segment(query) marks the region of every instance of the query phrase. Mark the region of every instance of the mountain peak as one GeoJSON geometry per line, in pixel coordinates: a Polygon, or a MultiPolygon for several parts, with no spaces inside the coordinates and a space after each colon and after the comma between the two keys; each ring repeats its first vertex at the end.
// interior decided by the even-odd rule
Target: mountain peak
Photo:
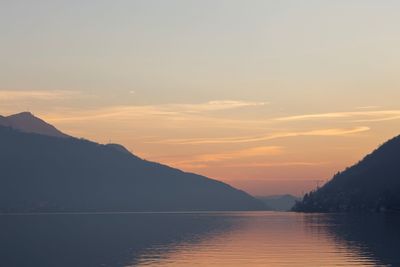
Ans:
{"type": "Polygon", "coordinates": [[[41,119],[35,116],[30,112],[23,112],[12,115],[6,117],[0,116],[0,126],[10,127],[23,132],[40,134],[49,136],[66,138],[70,136],[63,133],[53,126],[49,124],[41,119]]]}
{"type": "Polygon", "coordinates": [[[35,121],[38,123],[47,123],[45,122],[41,119],[37,117],[32,113],[27,111],[23,112],[22,112],[7,116],[6,119],[16,122],[16,121],[20,121],[20,122],[29,120],[30,121],[35,121]]]}
{"type": "Polygon", "coordinates": [[[32,113],[28,111],[23,111],[25,112],[21,112],[13,115],[7,116],[10,117],[34,117],[36,118],[32,113]]]}

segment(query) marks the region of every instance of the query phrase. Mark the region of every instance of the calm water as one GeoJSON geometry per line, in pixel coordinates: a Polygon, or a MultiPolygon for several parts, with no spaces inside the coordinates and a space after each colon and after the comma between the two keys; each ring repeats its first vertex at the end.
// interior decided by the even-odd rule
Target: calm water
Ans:
{"type": "Polygon", "coordinates": [[[67,266],[201,266],[392,266],[400,266],[400,215],[309,215],[290,213],[255,212],[245,213],[213,213],[93,214],[33,215],[0,215],[0,266],[58,267],[67,266]]]}

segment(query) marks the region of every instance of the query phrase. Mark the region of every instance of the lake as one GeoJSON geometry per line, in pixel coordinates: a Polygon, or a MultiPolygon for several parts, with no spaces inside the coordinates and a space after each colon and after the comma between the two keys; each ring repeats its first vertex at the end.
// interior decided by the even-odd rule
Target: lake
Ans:
{"type": "Polygon", "coordinates": [[[0,215],[0,266],[58,267],[69,266],[199,266],[381,266],[400,266],[400,216],[395,214],[373,214],[355,215],[333,214],[308,214],[269,212],[224,212],[220,213],[141,213],[73,214],[0,215]]]}

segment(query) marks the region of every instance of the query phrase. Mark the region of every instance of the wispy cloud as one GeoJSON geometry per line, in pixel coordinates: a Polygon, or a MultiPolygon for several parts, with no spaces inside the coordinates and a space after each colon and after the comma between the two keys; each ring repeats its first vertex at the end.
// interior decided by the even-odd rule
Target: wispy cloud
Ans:
{"type": "Polygon", "coordinates": [[[81,93],[80,92],[74,91],[52,90],[54,91],[43,91],[29,90],[25,91],[9,90],[0,90],[0,100],[16,101],[19,100],[30,100],[34,99],[39,100],[57,100],[69,98],[77,96],[81,93]]]}
{"type": "Polygon", "coordinates": [[[188,112],[197,112],[212,111],[227,110],[240,108],[247,107],[252,107],[263,106],[267,104],[266,102],[251,102],[243,101],[223,100],[220,100],[216,101],[210,101],[205,103],[197,104],[182,104],[172,105],[168,106],[171,108],[175,108],[188,112]]]}
{"type": "Polygon", "coordinates": [[[195,159],[203,162],[216,162],[234,159],[241,158],[245,158],[258,156],[275,155],[281,154],[283,152],[283,148],[278,146],[263,146],[259,147],[256,147],[240,150],[230,152],[213,154],[207,154],[199,156],[195,159]]]}
{"type": "Polygon", "coordinates": [[[275,121],[294,121],[311,120],[323,119],[346,118],[361,118],[372,117],[376,119],[382,119],[397,118],[400,114],[400,110],[382,110],[378,111],[364,111],[342,112],[322,113],[310,114],[290,116],[277,118],[276,117],[275,121]]]}
{"type": "Polygon", "coordinates": [[[225,138],[204,138],[182,139],[172,139],[150,142],[149,143],[175,144],[178,145],[188,145],[211,144],[229,144],[246,143],[266,141],[275,139],[284,138],[304,136],[342,136],[364,132],[370,130],[370,128],[363,126],[361,127],[357,127],[346,129],[337,128],[327,129],[322,129],[309,131],[297,132],[283,132],[260,136],[235,137],[225,138]]]}
{"type": "Polygon", "coordinates": [[[356,107],[356,109],[362,110],[375,109],[381,108],[381,106],[358,106],[360,107],[356,107]]]}
{"type": "Polygon", "coordinates": [[[222,165],[225,167],[276,167],[295,166],[308,166],[312,167],[313,166],[317,166],[329,164],[329,162],[300,162],[295,161],[297,162],[274,162],[254,163],[238,163],[227,165],[222,165]]]}
{"type": "MultiPolygon", "coordinates": [[[[262,146],[256,147],[246,149],[224,152],[225,153],[204,154],[193,156],[189,159],[185,160],[176,160],[167,163],[169,164],[181,167],[198,168],[202,168],[208,166],[207,164],[217,162],[222,162],[231,160],[249,158],[253,157],[262,156],[278,155],[283,153],[283,148],[279,146],[262,146]]],[[[164,160],[158,159],[162,161],[164,160]]]]}
{"type": "Polygon", "coordinates": [[[372,122],[381,122],[386,121],[399,120],[400,118],[400,113],[399,115],[395,115],[382,117],[375,118],[359,119],[353,120],[353,122],[361,123],[372,122]]]}
{"type": "Polygon", "coordinates": [[[110,118],[124,119],[131,118],[136,118],[140,117],[144,118],[151,117],[169,117],[169,119],[182,120],[190,118],[197,115],[206,114],[211,112],[236,109],[248,107],[259,107],[268,104],[264,102],[253,102],[224,100],[220,100],[218,101],[212,101],[204,103],[192,104],[171,104],[147,105],[112,106],[112,107],[99,108],[94,110],[84,111],[76,111],[70,112],[66,111],[62,114],[54,116],[49,116],[50,121],[81,121],[97,119],[110,118]]]}
{"type": "MultiPolygon", "coordinates": [[[[331,163],[329,162],[312,162],[292,161],[287,162],[252,162],[240,163],[236,162],[234,163],[230,163],[218,162],[218,166],[222,168],[267,168],[288,167],[294,167],[292,166],[301,167],[312,167],[326,165],[331,163]]],[[[191,160],[171,162],[167,163],[181,168],[192,169],[204,169],[210,167],[210,161],[203,161],[195,158],[191,160]]],[[[241,157],[244,158],[246,157],[241,157]]],[[[216,161],[211,161],[214,162],[216,161]]]]}

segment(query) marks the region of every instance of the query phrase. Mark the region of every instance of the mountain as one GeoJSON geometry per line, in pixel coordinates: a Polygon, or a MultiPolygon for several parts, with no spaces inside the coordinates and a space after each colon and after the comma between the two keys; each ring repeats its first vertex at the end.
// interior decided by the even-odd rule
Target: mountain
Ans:
{"type": "Polygon", "coordinates": [[[301,200],[302,199],[288,194],[284,195],[266,196],[261,196],[256,198],[260,200],[266,205],[266,206],[272,210],[279,211],[290,211],[295,204],[296,202],[301,200]]]}
{"type": "Polygon", "coordinates": [[[32,113],[28,112],[24,112],[17,114],[6,117],[0,116],[0,126],[10,127],[17,130],[24,132],[30,133],[34,133],[51,136],[65,138],[70,137],[57,129],[53,126],[47,123],[39,118],[35,117],[32,113]]]}
{"type": "Polygon", "coordinates": [[[253,197],[224,183],[198,175],[184,172],[157,163],[146,161],[132,154],[120,145],[104,145],[84,140],[73,138],[62,138],[40,134],[23,132],[13,128],[0,126],[0,212],[83,212],[124,211],[182,211],[259,210],[264,209],[264,205],[253,197]]]}
{"type": "Polygon", "coordinates": [[[317,212],[348,212],[393,211],[400,211],[400,135],[390,140],[381,146],[358,163],[342,172],[335,175],[332,180],[320,188],[305,195],[303,201],[297,203],[293,209],[294,211],[317,212]]]}

